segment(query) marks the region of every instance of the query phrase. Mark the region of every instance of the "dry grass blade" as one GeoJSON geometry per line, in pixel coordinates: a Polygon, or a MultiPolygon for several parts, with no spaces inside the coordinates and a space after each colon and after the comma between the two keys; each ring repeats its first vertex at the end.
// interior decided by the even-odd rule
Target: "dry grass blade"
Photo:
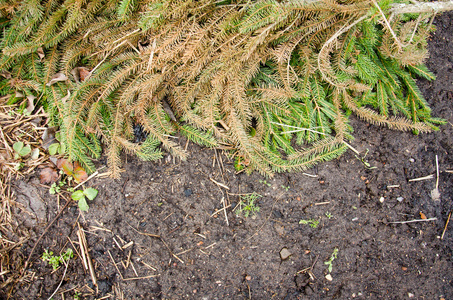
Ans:
{"type": "Polygon", "coordinates": [[[83,230],[79,223],[76,224],[78,224],[78,228],[77,235],[79,239],[80,251],[83,258],[84,265],[85,269],[88,269],[93,283],[95,285],[97,285],[97,281],[91,259],[89,254],[87,241],[83,230]]]}

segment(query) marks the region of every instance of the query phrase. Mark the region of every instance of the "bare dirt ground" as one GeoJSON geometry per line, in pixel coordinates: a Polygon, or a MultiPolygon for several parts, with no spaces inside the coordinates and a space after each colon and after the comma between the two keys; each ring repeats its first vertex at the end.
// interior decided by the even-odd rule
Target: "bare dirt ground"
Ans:
{"type": "MultiPolygon", "coordinates": [[[[257,174],[236,174],[231,161],[218,151],[201,148],[189,142],[190,158],[185,162],[164,159],[157,163],[145,163],[129,157],[121,180],[94,178],[87,184],[100,190],[97,198],[91,202],[89,211],[82,216],[74,203],[66,210],[38,243],[37,239],[64,204],[40,185],[37,174],[12,183],[18,202],[13,206],[18,232],[25,232],[29,238],[20,246],[10,249],[10,257],[22,262],[27,259],[33,246],[37,245],[23,279],[14,285],[9,284],[1,290],[0,297],[14,299],[47,299],[59,287],[53,299],[406,299],[453,299],[452,249],[453,245],[453,223],[444,230],[452,209],[453,177],[453,130],[453,13],[446,13],[436,18],[437,30],[431,38],[428,66],[438,76],[435,82],[420,81],[419,85],[435,115],[449,121],[438,132],[416,135],[375,127],[353,119],[356,139],[351,144],[362,153],[368,153],[365,159],[373,169],[369,168],[350,151],[335,161],[321,164],[305,173],[280,174],[269,180],[257,174]],[[40,259],[45,249],[59,254],[69,248],[79,251],[77,232],[79,223],[84,230],[96,279],[96,286],[77,254],[70,260],[66,275],[64,264],[54,273],[51,267],[40,259]],[[256,203],[260,210],[246,218],[236,213],[241,194],[254,193],[262,195],[256,203]],[[431,194],[436,185],[436,155],[438,156],[440,201],[433,201],[431,194]],[[434,178],[420,181],[409,181],[432,174],[434,178]],[[425,220],[409,223],[392,223],[412,220],[425,220]],[[312,223],[300,224],[301,219],[312,223]],[[331,258],[331,272],[327,263],[331,258]],[[331,257],[336,248],[336,258],[331,257]]],[[[1,274],[0,282],[5,282],[9,275],[1,274]]],[[[181,146],[187,142],[180,138],[181,146]]]]}

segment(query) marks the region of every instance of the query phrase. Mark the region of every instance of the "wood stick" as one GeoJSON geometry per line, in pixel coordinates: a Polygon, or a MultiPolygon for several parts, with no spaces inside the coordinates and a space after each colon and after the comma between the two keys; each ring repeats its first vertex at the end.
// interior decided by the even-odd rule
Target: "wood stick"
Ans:
{"type": "Polygon", "coordinates": [[[65,266],[65,269],[61,280],[59,284],[53,293],[48,299],[48,300],[52,299],[53,295],[54,296],[61,286],[64,280],[69,264],[69,262],[64,262],[65,266]]]}
{"type": "Polygon", "coordinates": [[[123,278],[123,282],[124,281],[138,280],[143,279],[152,278],[160,276],[160,274],[156,274],[158,275],[151,275],[140,277],[127,278],[123,278]]]}
{"type": "Polygon", "coordinates": [[[223,209],[227,225],[228,226],[229,226],[229,222],[226,210],[226,202],[224,197],[222,197],[222,201],[224,210],[223,209]]]}
{"type": "Polygon", "coordinates": [[[229,190],[229,187],[224,184],[223,184],[219,182],[218,182],[212,178],[210,177],[209,179],[214,183],[217,185],[226,189],[229,190]]]}
{"type": "Polygon", "coordinates": [[[441,239],[442,241],[444,237],[444,235],[445,233],[449,222],[451,217],[452,212],[450,211],[447,221],[442,234],[441,239]]]}
{"type": "Polygon", "coordinates": [[[438,219],[436,218],[431,218],[427,219],[416,219],[407,221],[403,221],[387,222],[390,224],[401,224],[412,223],[419,222],[434,221],[438,219]]]}
{"type": "Polygon", "coordinates": [[[108,253],[111,259],[113,264],[120,276],[123,281],[124,279],[124,278],[122,274],[116,264],[109,250],[108,249],[108,253]]]}
{"type": "Polygon", "coordinates": [[[412,182],[426,180],[433,179],[434,177],[433,173],[432,175],[431,173],[430,175],[422,177],[411,179],[409,179],[409,182],[412,182]]]}

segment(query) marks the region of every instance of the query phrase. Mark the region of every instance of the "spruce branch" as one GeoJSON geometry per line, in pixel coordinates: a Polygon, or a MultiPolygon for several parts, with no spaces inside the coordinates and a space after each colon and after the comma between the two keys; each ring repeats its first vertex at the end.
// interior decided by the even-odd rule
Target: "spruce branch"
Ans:
{"type": "Polygon", "coordinates": [[[60,134],[70,159],[78,160],[87,168],[94,167],[90,159],[100,156],[100,142],[105,143],[107,159],[115,178],[120,175],[120,151],[135,154],[142,159],[158,159],[162,157],[161,147],[184,160],[187,154],[177,142],[174,135],[180,134],[203,146],[230,145],[240,167],[246,167],[248,172],[255,170],[270,176],[275,172],[304,169],[318,162],[333,159],[345,151],[344,141],[353,138],[348,116],[349,111],[370,123],[396,129],[423,132],[435,129],[442,121],[431,116],[431,111],[415,82],[416,77],[435,79],[422,63],[427,56],[427,39],[435,13],[453,9],[450,2],[418,3],[408,5],[358,0],[345,1],[329,0],[268,0],[223,2],[183,0],[137,1],[32,0],[18,3],[10,9],[0,5],[1,13],[6,19],[0,40],[0,69],[12,77],[1,81],[1,93],[39,96],[45,101],[51,123],[60,127],[60,134]],[[148,137],[141,143],[134,143],[134,125],[144,128],[148,137]],[[78,66],[90,71],[87,77],[78,80],[71,74],[78,66]],[[69,80],[46,86],[56,73],[64,73],[69,80]]]}

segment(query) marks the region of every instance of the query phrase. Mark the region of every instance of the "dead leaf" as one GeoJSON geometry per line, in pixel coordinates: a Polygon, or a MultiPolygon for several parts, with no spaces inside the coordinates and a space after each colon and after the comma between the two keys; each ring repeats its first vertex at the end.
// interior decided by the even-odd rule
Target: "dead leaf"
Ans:
{"type": "Polygon", "coordinates": [[[53,75],[50,81],[45,85],[50,86],[56,82],[65,81],[68,79],[66,75],[60,72],[53,75]]]}
{"type": "Polygon", "coordinates": [[[420,215],[421,219],[427,219],[426,215],[422,212],[420,210],[420,215]]]}
{"type": "Polygon", "coordinates": [[[80,67],[79,69],[80,81],[82,82],[90,75],[90,71],[86,68],[84,67],[80,67]]]}
{"type": "Polygon", "coordinates": [[[62,103],[65,104],[66,102],[70,97],[70,95],[71,95],[69,90],[66,92],[68,92],[66,96],[61,99],[62,103]]]}
{"type": "Polygon", "coordinates": [[[42,147],[46,150],[48,150],[49,146],[53,144],[58,141],[55,139],[55,135],[57,128],[58,127],[49,127],[45,129],[45,130],[42,137],[42,147]]]}
{"type": "Polygon", "coordinates": [[[58,159],[56,163],[57,168],[64,171],[64,173],[68,176],[72,176],[77,183],[79,183],[85,181],[88,177],[88,175],[83,167],[82,168],[78,162],[71,163],[66,159],[58,159]]]}
{"type": "Polygon", "coordinates": [[[88,68],[84,67],[75,67],[71,72],[71,73],[74,77],[74,80],[77,82],[82,82],[90,75],[90,71],[88,68]]]}
{"type": "Polygon", "coordinates": [[[66,175],[71,176],[73,175],[74,167],[72,163],[71,163],[66,159],[58,159],[57,162],[57,168],[63,170],[66,175]]]}
{"type": "Polygon", "coordinates": [[[33,95],[29,95],[26,97],[28,101],[28,105],[26,110],[31,114],[35,108],[34,100],[37,98],[33,95]]]}
{"type": "Polygon", "coordinates": [[[40,153],[38,148],[34,148],[31,153],[31,160],[36,160],[40,157],[39,156],[40,153]]]}
{"type": "Polygon", "coordinates": [[[80,166],[81,165],[77,162],[74,162],[74,167],[73,176],[76,182],[80,183],[81,182],[85,181],[88,177],[88,176],[84,168],[80,166]]]}
{"type": "Polygon", "coordinates": [[[58,174],[58,172],[54,169],[49,167],[45,167],[47,168],[42,169],[39,176],[41,185],[42,184],[51,184],[57,181],[59,177],[58,174]]]}
{"type": "Polygon", "coordinates": [[[10,72],[6,71],[1,71],[0,74],[0,76],[2,76],[6,78],[7,79],[11,79],[12,77],[10,72]]]}
{"type": "Polygon", "coordinates": [[[39,47],[37,50],[38,58],[39,56],[40,60],[41,62],[42,60],[45,56],[44,51],[42,47],[39,47]]]}

